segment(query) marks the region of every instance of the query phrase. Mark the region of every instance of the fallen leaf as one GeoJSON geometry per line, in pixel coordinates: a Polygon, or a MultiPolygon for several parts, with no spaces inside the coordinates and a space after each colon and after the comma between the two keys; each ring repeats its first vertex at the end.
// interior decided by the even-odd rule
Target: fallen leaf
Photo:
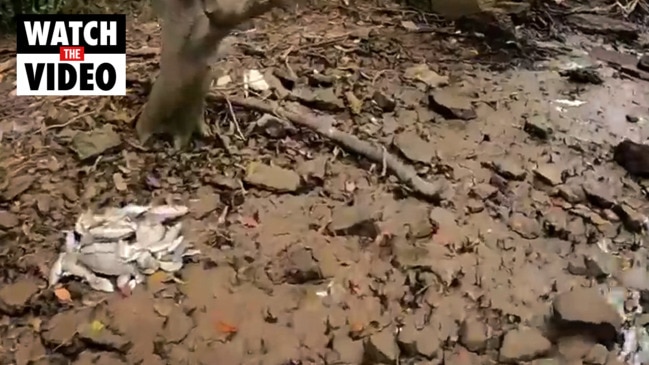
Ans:
{"type": "Polygon", "coordinates": [[[94,320],[90,325],[90,329],[92,333],[92,334],[96,335],[100,333],[105,327],[105,326],[102,322],[98,320],[94,320]]]}
{"type": "Polygon", "coordinates": [[[235,334],[238,332],[238,328],[235,326],[222,321],[217,321],[216,324],[216,330],[220,332],[229,335],[235,334]]]}
{"type": "Polygon", "coordinates": [[[71,302],[72,300],[70,292],[65,288],[61,287],[54,290],[54,294],[60,302],[67,303],[71,302]]]}
{"type": "Polygon", "coordinates": [[[355,333],[359,333],[363,331],[364,329],[364,325],[360,322],[355,322],[350,324],[350,332],[355,333]]]}
{"type": "Polygon", "coordinates": [[[249,216],[242,216],[240,217],[239,218],[239,223],[248,228],[255,228],[259,226],[259,222],[253,217],[249,216]]]}
{"type": "Polygon", "coordinates": [[[117,191],[126,191],[128,187],[124,178],[121,173],[114,173],[113,176],[113,182],[115,187],[117,191]]]}

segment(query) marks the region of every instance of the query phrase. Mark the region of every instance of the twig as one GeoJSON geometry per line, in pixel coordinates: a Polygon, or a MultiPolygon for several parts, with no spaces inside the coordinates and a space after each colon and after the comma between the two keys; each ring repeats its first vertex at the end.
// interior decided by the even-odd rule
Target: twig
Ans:
{"type": "Polygon", "coordinates": [[[419,177],[414,169],[407,165],[391,154],[382,146],[377,146],[369,142],[361,140],[355,136],[334,128],[331,124],[312,114],[292,112],[273,104],[256,99],[248,98],[229,98],[211,92],[208,96],[208,100],[220,103],[227,103],[263,113],[272,114],[296,124],[309,129],[351,151],[357,153],[374,162],[383,164],[389,170],[403,183],[411,189],[429,199],[438,200],[445,187],[444,181],[442,180],[431,183],[419,177]]]}
{"type": "Polygon", "coordinates": [[[247,140],[242,132],[239,124],[235,114],[231,103],[226,96],[225,100],[228,106],[229,112],[230,115],[232,119],[232,123],[234,124],[236,131],[238,135],[241,139],[243,141],[247,140]]]}

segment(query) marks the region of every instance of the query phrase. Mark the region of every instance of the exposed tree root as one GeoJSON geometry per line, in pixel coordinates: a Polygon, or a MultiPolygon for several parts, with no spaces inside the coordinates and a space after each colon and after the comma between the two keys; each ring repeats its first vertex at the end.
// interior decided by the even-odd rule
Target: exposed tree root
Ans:
{"type": "MultiPolygon", "coordinates": [[[[431,200],[438,201],[446,188],[445,179],[434,182],[429,182],[421,178],[411,166],[405,164],[393,155],[387,152],[385,148],[360,139],[355,136],[337,129],[326,118],[308,114],[291,112],[274,104],[257,99],[247,98],[228,98],[229,102],[233,105],[260,112],[275,115],[300,126],[305,127],[331,140],[347,150],[358,154],[378,164],[382,164],[398,178],[401,182],[420,195],[431,200]]],[[[207,100],[222,104],[226,103],[226,97],[220,94],[210,93],[207,100]]]]}

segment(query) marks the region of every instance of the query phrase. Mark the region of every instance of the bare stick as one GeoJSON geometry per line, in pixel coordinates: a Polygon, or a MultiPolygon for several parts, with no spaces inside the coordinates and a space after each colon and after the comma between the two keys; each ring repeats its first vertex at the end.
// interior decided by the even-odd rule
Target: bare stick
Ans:
{"type": "Polygon", "coordinates": [[[295,124],[309,129],[331,140],[350,151],[357,153],[374,162],[383,164],[389,170],[403,183],[414,191],[429,199],[438,200],[445,187],[444,181],[429,182],[419,177],[414,169],[386,151],[385,148],[360,139],[350,134],[337,129],[328,121],[313,114],[292,112],[278,106],[258,99],[248,98],[233,98],[213,93],[208,94],[208,100],[224,104],[228,103],[251,110],[274,115],[287,120],[295,124]]]}

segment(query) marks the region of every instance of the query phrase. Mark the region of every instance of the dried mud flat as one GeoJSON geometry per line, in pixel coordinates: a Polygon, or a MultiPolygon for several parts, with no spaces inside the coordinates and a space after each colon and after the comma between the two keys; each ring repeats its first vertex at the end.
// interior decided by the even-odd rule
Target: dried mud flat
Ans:
{"type": "MultiPolygon", "coordinates": [[[[597,37],[568,36],[565,44],[550,48],[557,54],[534,70],[489,71],[474,59],[486,52],[444,32],[413,32],[393,14],[367,8],[332,8],[327,11],[304,11],[299,17],[265,23],[237,34],[229,55],[216,69],[234,80],[217,91],[230,94],[241,92],[241,69],[258,68],[271,86],[273,97],[337,118],[336,127],[366,140],[381,142],[429,181],[445,181],[445,191],[435,203],[414,196],[378,163],[371,163],[306,130],[232,106],[212,105],[210,116],[216,137],[196,141],[193,151],[173,155],[164,145],[138,146],[130,122],[143,103],[146,87],[157,68],[158,24],[141,21],[132,24],[128,65],[129,97],[54,100],[11,96],[0,111],[2,141],[0,179],[0,363],[9,364],[419,364],[533,363],[538,364],[618,364],[619,345],[615,344],[623,320],[596,287],[597,283],[625,282],[625,273],[646,253],[641,242],[646,210],[645,181],[630,177],[612,158],[612,148],[625,137],[641,142],[648,137],[649,97],[647,82],[605,65],[598,68],[603,85],[575,84],[556,71],[559,64],[598,61],[584,50],[597,48],[604,57],[597,37]],[[173,277],[155,273],[129,296],[93,292],[83,283],[68,281],[58,293],[47,287],[47,273],[68,229],[83,209],[151,201],[188,203],[191,215],[184,222],[185,234],[204,254],[173,277]],[[601,242],[609,242],[614,254],[603,251],[601,242]]],[[[12,95],[14,73],[6,56],[0,88],[12,95]]],[[[649,288],[645,270],[634,285],[644,295],[649,288]]]]}

